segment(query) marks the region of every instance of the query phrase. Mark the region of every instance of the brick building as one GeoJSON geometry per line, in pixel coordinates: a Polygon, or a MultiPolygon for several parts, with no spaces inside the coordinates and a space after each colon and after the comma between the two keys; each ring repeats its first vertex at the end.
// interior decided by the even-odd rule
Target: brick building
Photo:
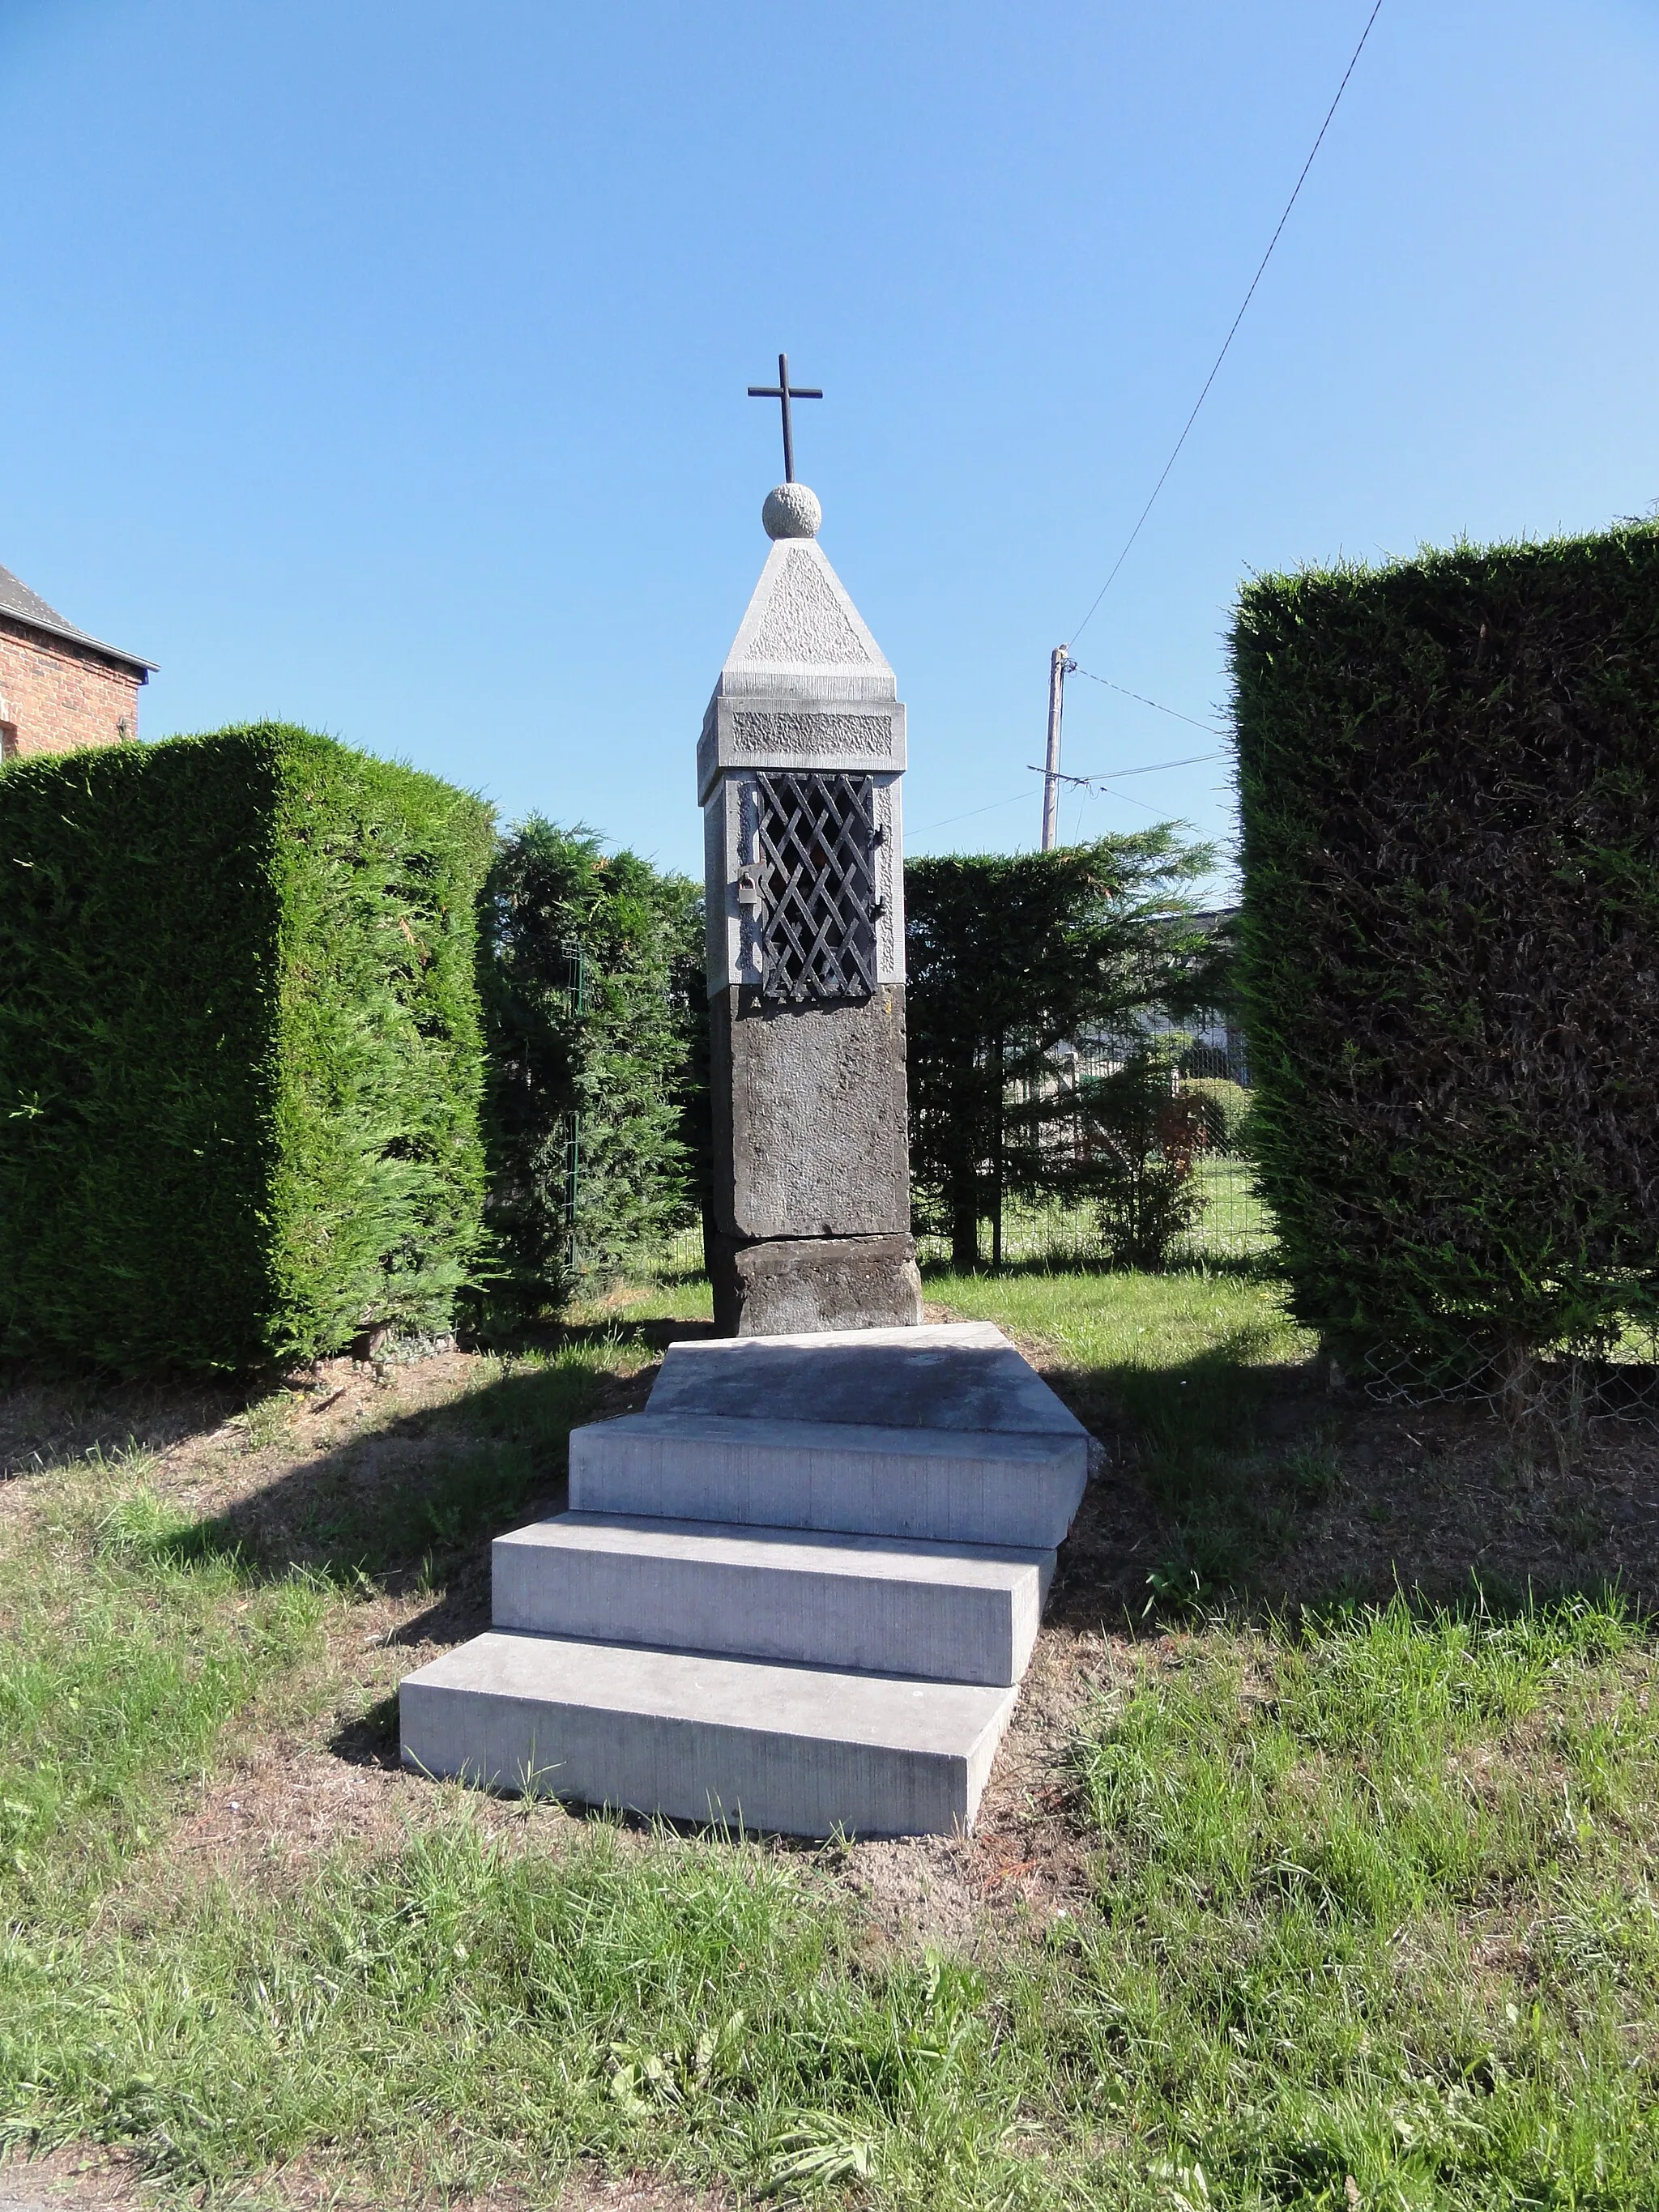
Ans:
{"type": "Polygon", "coordinates": [[[95,640],[68,623],[10,572],[0,566],[0,757],[7,760],[137,738],[137,694],[155,665],[95,640]]]}

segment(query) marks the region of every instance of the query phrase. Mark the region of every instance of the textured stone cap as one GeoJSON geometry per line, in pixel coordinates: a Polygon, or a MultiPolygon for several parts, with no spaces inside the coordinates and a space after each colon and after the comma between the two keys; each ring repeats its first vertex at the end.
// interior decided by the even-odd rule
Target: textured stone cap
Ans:
{"type": "Polygon", "coordinates": [[[822,522],[822,508],[815,494],[805,485],[793,482],[775,487],[768,495],[763,507],[763,524],[771,539],[815,538],[822,522]]]}

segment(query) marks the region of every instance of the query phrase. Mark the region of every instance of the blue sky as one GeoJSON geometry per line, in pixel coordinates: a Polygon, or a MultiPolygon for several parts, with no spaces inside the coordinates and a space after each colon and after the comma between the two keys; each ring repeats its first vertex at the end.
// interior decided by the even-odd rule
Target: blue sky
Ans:
{"type": "MultiPolygon", "coordinates": [[[[0,108],[8,206],[0,560],[81,625],[163,664],[143,704],[146,737],[279,713],[480,788],[510,817],[534,808],[698,871],[693,755],[703,703],[764,556],[759,503],[780,472],[776,410],[743,397],[787,346],[795,375],[829,394],[799,410],[798,471],[824,501],[823,544],[894,665],[911,713],[910,849],[1034,845],[1049,648],[1074,632],[1141,507],[1242,297],[1364,21],[1370,0],[1171,0],[1171,4],[571,6],[426,0],[0,0],[0,108]]],[[[1077,648],[1082,666],[1204,723],[1222,707],[1228,608],[1249,570],[1594,526],[1659,501],[1659,0],[1389,0],[1230,359],[1141,539],[1077,648]]],[[[1066,766],[1097,774],[1207,751],[1203,733],[1079,678],[1067,702],[1066,766]]],[[[1224,761],[1146,776],[1063,810],[1066,836],[1177,817],[1224,839],[1231,804],[1224,761]]]]}

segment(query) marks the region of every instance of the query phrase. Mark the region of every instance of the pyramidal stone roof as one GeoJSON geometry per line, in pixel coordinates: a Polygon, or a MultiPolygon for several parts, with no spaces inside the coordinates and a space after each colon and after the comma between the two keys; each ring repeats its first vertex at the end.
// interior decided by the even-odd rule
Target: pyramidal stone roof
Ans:
{"type": "Polygon", "coordinates": [[[815,538],[822,511],[809,488],[793,483],[774,489],[762,513],[773,544],[705,711],[697,752],[699,804],[707,806],[722,775],[729,772],[809,767],[823,772],[898,775],[905,766],[905,708],[897,700],[895,673],[815,538]]]}
{"type": "Polygon", "coordinates": [[[804,696],[893,700],[896,695],[895,674],[819,545],[811,538],[791,538],[775,540],[714,690],[718,697],[748,692],[798,692],[804,696]]]}
{"type": "Polygon", "coordinates": [[[68,641],[85,646],[127,666],[149,673],[157,665],[96,639],[64,619],[11,571],[0,565],[0,617],[9,617],[68,641]]]}

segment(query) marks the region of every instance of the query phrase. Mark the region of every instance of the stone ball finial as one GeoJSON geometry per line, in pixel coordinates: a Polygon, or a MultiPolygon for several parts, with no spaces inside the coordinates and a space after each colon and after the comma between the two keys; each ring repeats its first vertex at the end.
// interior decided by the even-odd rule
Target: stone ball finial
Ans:
{"type": "Polygon", "coordinates": [[[777,486],[769,493],[763,508],[763,524],[769,538],[775,539],[815,538],[822,522],[822,508],[815,494],[805,485],[793,482],[777,486]]]}

